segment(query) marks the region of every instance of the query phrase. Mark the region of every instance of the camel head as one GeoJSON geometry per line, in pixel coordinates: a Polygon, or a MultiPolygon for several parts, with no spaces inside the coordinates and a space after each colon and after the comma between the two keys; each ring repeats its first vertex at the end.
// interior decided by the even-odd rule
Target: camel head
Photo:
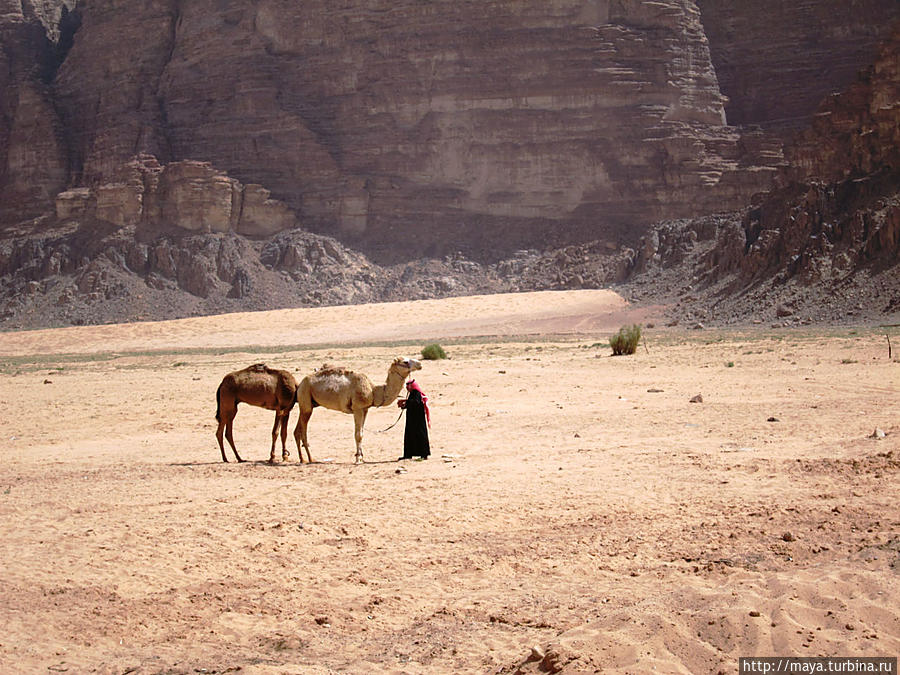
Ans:
{"type": "Polygon", "coordinates": [[[405,379],[411,372],[422,369],[422,367],[420,362],[414,359],[403,357],[397,357],[393,362],[391,366],[391,370],[400,373],[405,379]]]}

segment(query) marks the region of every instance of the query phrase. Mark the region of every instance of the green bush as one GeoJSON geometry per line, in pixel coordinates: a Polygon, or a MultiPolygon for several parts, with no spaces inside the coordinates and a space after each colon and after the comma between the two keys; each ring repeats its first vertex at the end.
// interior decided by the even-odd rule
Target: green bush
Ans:
{"type": "Polygon", "coordinates": [[[440,345],[435,343],[436,344],[430,344],[424,347],[421,351],[422,358],[425,360],[437,360],[446,359],[447,356],[444,350],[440,345]]]}
{"type": "Polygon", "coordinates": [[[610,338],[609,342],[613,351],[613,355],[619,355],[634,354],[641,338],[641,326],[638,324],[630,326],[624,326],[620,328],[618,333],[610,338]]]}

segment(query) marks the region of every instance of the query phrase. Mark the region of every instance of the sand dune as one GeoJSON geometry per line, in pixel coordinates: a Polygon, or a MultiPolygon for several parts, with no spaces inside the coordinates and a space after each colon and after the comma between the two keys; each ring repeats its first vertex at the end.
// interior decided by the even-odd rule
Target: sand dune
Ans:
{"type": "Polygon", "coordinates": [[[75,327],[61,329],[0,333],[0,354],[19,355],[42,353],[82,353],[114,349],[127,351],[201,347],[276,346],[460,337],[464,336],[569,333],[613,330],[626,322],[642,322],[655,317],[653,308],[631,308],[620,295],[608,290],[581,290],[568,292],[548,291],[337,307],[307,308],[245,313],[121,325],[75,327]]]}
{"type": "Polygon", "coordinates": [[[581,291],[259,313],[137,325],[92,327],[0,335],[0,525],[2,537],[0,672],[138,673],[582,673],[733,673],[741,656],[894,656],[900,652],[900,528],[896,402],[898,376],[882,335],[857,331],[707,333],[648,330],[646,344],[634,356],[610,358],[606,339],[622,323],[648,319],[613,294],[581,291]],[[316,462],[267,465],[272,412],[242,406],[234,430],[245,464],[221,463],[214,437],[214,391],[224,373],[257,360],[305,373],[328,359],[382,379],[394,354],[417,351],[419,340],[440,340],[452,358],[426,364],[417,378],[432,399],[432,459],[397,464],[403,438],[395,406],[371,411],[364,441],[368,463],[353,466],[352,417],[319,409],[312,414],[310,440],[316,462]]]}

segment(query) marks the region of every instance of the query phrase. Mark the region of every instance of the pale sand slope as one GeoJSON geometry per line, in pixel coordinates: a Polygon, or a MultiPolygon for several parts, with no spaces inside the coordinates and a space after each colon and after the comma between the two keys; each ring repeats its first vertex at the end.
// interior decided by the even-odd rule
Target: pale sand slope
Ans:
{"type": "Polygon", "coordinates": [[[654,308],[632,309],[622,297],[609,290],[581,290],[562,292],[550,291],[335,307],[293,309],[119,325],[78,327],[0,334],[0,354],[12,355],[120,350],[151,350],[205,347],[275,346],[459,337],[483,335],[510,335],[613,331],[626,322],[641,322],[653,317],[654,308]]]}
{"type": "Polygon", "coordinates": [[[610,358],[606,339],[615,328],[637,316],[614,297],[579,292],[263,313],[175,322],[0,335],[0,558],[0,672],[209,673],[393,673],[592,672],[734,673],[741,655],[897,655],[900,651],[900,432],[896,407],[899,364],[888,359],[885,336],[862,331],[720,334],[651,331],[635,356],[610,358]],[[259,360],[305,373],[327,360],[358,369],[381,381],[393,355],[417,350],[394,342],[420,337],[442,341],[452,359],[427,363],[417,377],[433,403],[433,458],[398,471],[403,425],[378,433],[398,417],[395,406],[371,411],[364,443],[368,464],[353,466],[352,417],[318,408],[311,419],[310,441],[317,464],[287,464],[267,465],[273,413],[242,406],[234,432],[247,464],[221,463],[214,437],[214,392],[224,373],[259,360]],[[450,339],[451,335],[538,331],[557,337],[450,339]],[[534,645],[547,657],[528,661],[534,645]],[[867,438],[877,426],[888,436],[867,438]]]}

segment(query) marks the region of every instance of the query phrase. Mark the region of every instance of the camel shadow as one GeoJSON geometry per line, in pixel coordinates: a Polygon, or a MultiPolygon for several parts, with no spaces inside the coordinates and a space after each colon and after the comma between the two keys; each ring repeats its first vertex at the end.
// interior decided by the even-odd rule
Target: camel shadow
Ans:
{"type": "Polygon", "coordinates": [[[218,464],[223,464],[220,460],[218,461],[212,460],[207,462],[185,462],[169,463],[168,466],[175,467],[191,467],[212,466],[218,464]]]}
{"type": "MultiPolygon", "coordinates": [[[[262,459],[260,460],[245,460],[242,462],[231,461],[227,463],[219,461],[213,460],[205,462],[182,462],[170,463],[169,466],[176,467],[195,467],[214,466],[226,464],[231,465],[245,465],[262,466],[276,468],[282,467],[286,468],[293,467],[306,467],[310,465],[308,461],[302,463],[295,461],[291,461],[287,462],[279,461],[272,463],[267,460],[262,459]]],[[[311,464],[320,466],[340,466],[361,467],[366,465],[397,464],[397,460],[368,460],[359,464],[349,461],[315,461],[311,464]]]]}
{"type": "MultiPolygon", "coordinates": [[[[331,461],[316,461],[312,462],[313,465],[324,466],[339,466],[362,467],[367,465],[396,464],[398,460],[366,460],[360,464],[350,460],[342,461],[329,460],[331,461]]],[[[277,464],[285,465],[289,466],[294,465],[300,465],[300,462],[278,462],[277,464]]],[[[305,461],[302,465],[305,467],[311,464],[305,461]]],[[[258,463],[269,464],[268,461],[262,461],[258,463]]]]}

